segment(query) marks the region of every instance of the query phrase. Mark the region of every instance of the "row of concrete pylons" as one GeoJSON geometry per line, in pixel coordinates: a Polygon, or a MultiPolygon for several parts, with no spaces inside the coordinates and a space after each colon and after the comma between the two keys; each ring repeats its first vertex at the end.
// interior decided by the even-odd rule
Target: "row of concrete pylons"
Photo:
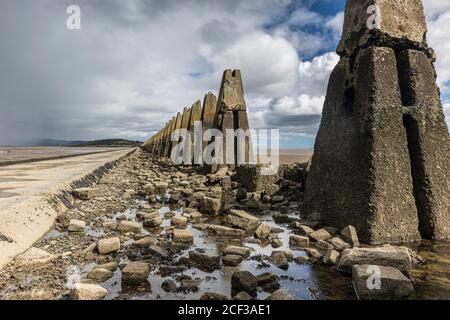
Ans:
{"type": "MultiPolygon", "coordinates": [[[[184,108],[183,112],[176,115],[157,133],[144,143],[142,148],[151,155],[155,157],[167,158],[171,156],[173,147],[179,143],[176,141],[172,141],[172,134],[177,130],[184,129],[189,131],[193,137],[194,133],[194,124],[201,121],[203,132],[212,129],[217,129],[224,133],[228,129],[239,129],[248,130],[249,126],[246,108],[242,78],[240,70],[225,70],[222,81],[218,100],[215,95],[210,92],[206,94],[202,105],[201,101],[197,101],[189,108],[184,108]]],[[[249,150],[249,147],[245,149],[249,150]]]]}

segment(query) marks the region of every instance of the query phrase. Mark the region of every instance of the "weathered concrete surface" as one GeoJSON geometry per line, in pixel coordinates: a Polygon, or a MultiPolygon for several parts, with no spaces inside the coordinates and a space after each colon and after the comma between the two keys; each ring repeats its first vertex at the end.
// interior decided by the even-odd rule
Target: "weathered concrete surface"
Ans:
{"type": "Polygon", "coordinates": [[[71,190],[72,182],[79,181],[99,168],[130,153],[134,149],[123,149],[106,153],[56,160],[45,161],[29,164],[22,164],[3,167],[0,173],[1,189],[8,191],[8,196],[0,198],[0,233],[9,238],[14,242],[0,241],[0,269],[17,255],[25,251],[50,230],[54,224],[56,216],[55,207],[49,201],[66,190],[71,190]]]}
{"type": "Polygon", "coordinates": [[[348,1],[342,45],[351,51],[339,50],[342,58],[331,75],[320,128],[316,141],[315,149],[305,195],[305,211],[310,214],[320,215],[325,224],[341,229],[348,225],[354,225],[362,241],[373,244],[415,241],[423,237],[433,239],[448,239],[450,234],[450,140],[437,87],[431,51],[426,45],[424,34],[426,30],[421,1],[412,0],[380,1],[348,1]],[[358,14],[368,2],[378,4],[383,10],[382,37],[376,37],[361,44],[356,35],[366,34],[372,36],[372,31],[363,26],[358,14]],[[404,18],[400,29],[395,16],[404,18]],[[385,12],[393,9],[394,14],[385,12]]]}

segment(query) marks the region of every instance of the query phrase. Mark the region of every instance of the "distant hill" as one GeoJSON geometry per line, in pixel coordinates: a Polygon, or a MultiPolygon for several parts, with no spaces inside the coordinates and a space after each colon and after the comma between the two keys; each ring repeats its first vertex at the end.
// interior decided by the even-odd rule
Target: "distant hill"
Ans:
{"type": "Polygon", "coordinates": [[[29,141],[17,144],[16,146],[33,147],[98,147],[102,146],[107,147],[138,147],[144,143],[139,141],[134,141],[122,139],[108,139],[91,141],[73,140],[74,141],[68,140],[46,139],[41,139],[37,140],[29,141]]]}
{"type": "Polygon", "coordinates": [[[74,147],[89,147],[94,146],[98,147],[98,146],[119,147],[137,147],[141,146],[144,142],[121,139],[107,139],[103,140],[99,140],[84,142],[72,145],[74,147]]]}

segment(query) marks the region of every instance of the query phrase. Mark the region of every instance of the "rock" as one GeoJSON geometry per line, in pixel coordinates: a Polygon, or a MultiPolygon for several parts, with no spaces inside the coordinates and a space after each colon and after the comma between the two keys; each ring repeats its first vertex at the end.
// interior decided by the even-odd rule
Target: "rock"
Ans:
{"type": "Polygon", "coordinates": [[[342,251],[351,247],[350,244],[349,244],[340,238],[339,237],[335,237],[330,240],[329,241],[337,251],[342,251]]]}
{"type": "Polygon", "coordinates": [[[148,253],[152,255],[155,255],[160,257],[165,258],[169,256],[169,253],[163,248],[157,245],[150,245],[152,246],[148,247],[148,253]]]}
{"type": "Polygon", "coordinates": [[[226,227],[227,226],[213,225],[207,225],[207,230],[213,234],[219,236],[231,237],[235,237],[242,238],[246,236],[246,232],[244,230],[226,227]]]}
{"type": "Polygon", "coordinates": [[[143,189],[145,193],[145,194],[149,196],[154,194],[155,192],[155,186],[152,184],[149,184],[145,185],[143,189]]]}
{"type": "Polygon", "coordinates": [[[234,296],[233,300],[240,301],[249,301],[254,299],[253,297],[246,292],[245,291],[241,291],[241,292],[234,296]]]}
{"type": "Polygon", "coordinates": [[[154,245],[158,242],[155,238],[151,237],[145,237],[133,243],[133,246],[141,248],[147,248],[154,245]]]}
{"type": "Polygon", "coordinates": [[[155,182],[154,185],[155,189],[155,193],[161,195],[165,195],[167,193],[168,183],[164,182],[155,182]]]}
{"type": "Polygon", "coordinates": [[[309,238],[303,236],[293,235],[289,237],[289,244],[294,247],[299,248],[305,248],[309,246],[309,238]]]}
{"type": "Polygon", "coordinates": [[[352,269],[352,273],[353,283],[357,297],[361,300],[395,300],[407,298],[414,290],[411,281],[399,270],[392,267],[368,265],[355,265],[352,269]],[[379,271],[379,287],[377,287],[377,282],[373,275],[377,275],[377,271],[379,271]]]}
{"type": "Polygon", "coordinates": [[[283,242],[279,239],[272,239],[271,242],[271,246],[274,248],[279,248],[283,246],[283,242]]]}
{"type": "Polygon", "coordinates": [[[162,218],[159,216],[144,221],[143,225],[147,228],[156,228],[160,226],[163,222],[162,218]]]}
{"type": "Polygon", "coordinates": [[[118,267],[118,263],[114,261],[114,262],[107,263],[99,265],[96,266],[95,269],[100,268],[98,269],[103,269],[108,270],[112,272],[114,272],[116,271],[118,267]]]}
{"type": "Polygon", "coordinates": [[[191,279],[184,279],[180,281],[181,285],[181,290],[185,292],[198,292],[199,288],[199,281],[191,279]]]}
{"type": "Polygon", "coordinates": [[[123,193],[122,199],[126,200],[130,200],[134,198],[136,195],[137,194],[135,190],[133,189],[127,189],[126,191],[125,189],[124,195],[123,193]]]}
{"type": "Polygon", "coordinates": [[[272,228],[268,225],[264,223],[261,223],[258,227],[255,232],[255,237],[259,239],[267,239],[269,236],[271,232],[272,228]]]}
{"type": "Polygon", "coordinates": [[[321,258],[322,256],[322,255],[317,249],[309,248],[305,248],[304,250],[310,258],[316,260],[321,258]]]}
{"type": "Polygon", "coordinates": [[[274,254],[281,253],[285,256],[288,261],[292,261],[294,257],[293,252],[289,250],[283,250],[279,249],[281,250],[273,250],[272,253],[274,254]]]}
{"type": "Polygon", "coordinates": [[[189,255],[189,259],[192,264],[199,269],[206,272],[212,272],[215,270],[220,268],[220,256],[217,256],[205,254],[197,252],[190,252],[189,255]]]}
{"type": "Polygon", "coordinates": [[[294,298],[286,291],[282,289],[279,289],[271,294],[266,300],[274,300],[272,301],[281,300],[294,300],[294,298]]]}
{"type": "Polygon", "coordinates": [[[228,298],[224,295],[219,293],[205,292],[200,298],[200,300],[207,301],[221,301],[228,300],[228,298]]]}
{"type": "Polygon", "coordinates": [[[242,229],[246,231],[253,231],[257,228],[259,223],[259,219],[253,216],[242,210],[233,210],[232,208],[227,216],[227,222],[231,225],[238,228],[242,229]]]}
{"type": "Polygon", "coordinates": [[[114,274],[112,271],[105,269],[100,268],[96,268],[89,272],[87,276],[88,279],[93,280],[99,283],[102,283],[106,281],[114,276],[114,274]]]}
{"type": "Polygon", "coordinates": [[[271,197],[272,196],[276,194],[279,190],[279,186],[275,184],[270,184],[265,187],[265,194],[271,197]]]}
{"type": "Polygon", "coordinates": [[[243,200],[247,200],[248,198],[248,196],[247,191],[248,190],[240,188],[242,189],[238,189],[236,193],[236,199],[238,202],[243,200]]]}
{"type": "Polygon", "coordinates": [[[73,219],[69,221],[68,231],[71,232],[85,232],[86,222],[79,220],[73,219]]]}
{"type": "Polygon", "coordinates": [[[177,288],[177,286],[175,282],[169,279],[170,280],[165,280],[161,285],[161,287],[164,291],[169,292],[175,292],[177,288]]]}
{"type": "Polygon", "coordinates": [[[105,298],[107,294],[107,290],[102,287],[98,285],[90,284],[76,283],[78,284],[75,284],[74,288],[71,293],[72,297],[77,300],[101,300],[105,298]]]}
{"type": "Polygon", "coordinates": [[[56,256],[36,247],[32,247],[22,254],[16,257],[15,262],[15,266],[18,268],[24,267],[39,266],[45,265],[51,262],[56,259],[56,256]]]}
{"type": "Polygon", "coordinates": [[[294,258],[294,261],[298,264],[304,264],[309,262],[310,258],[307,256],[298,256],[294,258]]]}
{"type": "Polygon", "coordinates": [[[333,250],[334,248],[335,247],[331,244],[325,241],[320,240],[315,243],[315,245],[319,250],[326,251],[333,250]]]}
{"type": "Polygon", "coordinates": [[[119,251],[121,247],[120,240],[118,237],[113,237],[115,238],[111,238],[99,240],[98,245],[98,252],[102,255],[106,255],[119,251]]]}
{"type": "Polygon", "coordinates": [[[283,270],[287,270],[289,267],[289,263],[284,253],[279,251],[273,251],[268,261],[277,267],[283,270]]]}
{"type": "Polygon", "coordinates": [[[148,264],[147,263],[139,262],[131,262],[127,264],[127,265],[122,271],[122,283],[130,285],[139,285],[144,283],[147,282],[147,278],[150,272],[150,268],[148,264]]]}
{"type": "Polygon", "coordinates": [[[232,276],[231,281],[232,292],[239,292],[243,291],[251,295],[252,296],[256,296],[257,292],[256,293],[257,285],[257,278],[251,273],[247,271],[241,271],[237,272],[234,272],[232,276]]]}
{"type": "Polygon", "coordinates": [[[243,247],[231,246],[227,246],[223,251],[223,255],[238,255],[244,258],[246,258],[251,255],[250,254],[251,252],[249,248],[243,247]]]}
{"type": "Polygon", "coordinates": [[[171,220],[171,225],[178,229],[185,229],[187,226],[188,220],[186,217],[178,216],[174,216],[171,220]]]}
{"type": "Polygon", "coordinates": [[[410,274],[412,267],[411,257],[409,251],[406,247],[393,247],[368,248],[366,249],[360,248],[346,249],[342,254],[337,267],[339,271],[347,274],[351,274],[354,265],[376,265],[397,268],[406,275],[410,274]]]}
{"type": "Polygon", "coordinates": [[[160,213],[158,211],[148,212],[150,211],[141,210],[136,213],[136,217],[137,219],[142,221],[149,220],[159,217],[160,217],[160,213]]]}
{"type": "Polygon", "coordinates": [[[141,228],[142,228],[140,223],[132,221],[121,221],[118,226],[118,231],[122,233],[127,233],[131,232],[136,234],[140,234],[141,232],[141,228]]]}
{"type": "Polygon", "coordinates": [[[325,264],[334,265],[336,265],[339,259],[340,255],[338,251],[334,250],[330,250],[324,255],[323,260],[325,264]]]}
{"type": "Polygon", "coordinates": [[[324,229],[320,229],[318,230],[313,232],[309,234],[309,237],[313,240],[317,242],[318,241],[324,241],[329,239],[332,237],[330,233],[324,229]]]}
{"type": "Polygon", "coordinates": [[[205,214],[212,215],[217,215],[220,213],[221,207],[221,200],[219,199],[208,197],[204,197],[200,199],[200,211],[205,214]]]}
{"type": "Polygon", "coordinates": [[[295,222],[295,226],[298,234],[304,236],[308,236],[312,233],[315,231],[310,227],[305,225],[303,225],[297,222],[295,222]]]}
{"type": "Polygon", "coordinates": [[[99,191],[97,189],[93,188],[79,188],[74,190],[73,189],[72,195],[73,193],[73,196],[81,200],[89,200],[94,198],[98,196],[99,195],[99,191]]]}
{"type": "Polygon", "coordinates": [[[175,229],[174,231],[173,229],[173,234],[172,239],[173,241],[178,243],[193,244],[194,238],[192,232],[185,230],[175,229]]]}
{"type": "Polygon", "coordinates": [[[341,231],[341,235],[345,241],[349,242],[353,247],[359,247],[360,245],[356,229],[352,226],[348,226],[341,231]]]}
{"type": "Polygon", "coordinates": [[[258,276],[257,275],[257,280],[258,286],[263,288],[265,292],[266,291],[269,292],[273,292],[278,289],[280,288],[279,280],[277,276],[274,274],[266,272],[258,276]]]}
{"type": "Polygon", "coordinates": [[[222,259],[222,263],[226,266],[233,266],[233,267],[237,266],[242,262],[243,258],[241,255],[229,254],[227,255],[225,255],[222,259]]]}

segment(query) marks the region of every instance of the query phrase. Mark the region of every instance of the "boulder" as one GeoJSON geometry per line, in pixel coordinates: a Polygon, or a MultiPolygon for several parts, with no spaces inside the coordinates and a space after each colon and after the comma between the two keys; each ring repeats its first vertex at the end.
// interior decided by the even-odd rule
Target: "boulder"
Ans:
{"type": "Polygon", "coordinates": [[[145,228],[156,228],[160,226],[163,222],[161,216],[156,216],[158,217],[149,218],[151,219],[146,219],[143,224],[145,228]]]}
{"type": "Polygon", "coordinates": [[[326,251],[333,250],[334,248],[335,247],[331,244],[325,241],[320,240],[315,243],[315,245],[319,250],[326,251]]]}
{"type": "Polygon", "coordinates": [[[154,183],[155,191],[153,191],[157,194],[161,195],[165,195],[167,192],[168,187],[168,183],[166,182],[156,182],[154,183]]]}
{"type": "Polygon", "coordinates": [[[329,232],[324,229],[320,229],[318,230],[313,232],[309,234],[309,237],[313,240],[317,242],[318,241],[324,241],[330,239],[332,236],[329,232]]]}
{"type": "Polygon", "coordinates": [[[194,251],[189,253],[189,259],[192,264],[197,268],[203,271],[208,272],[212,272],[215,270],[220,268],[220,256],[210,255],[197,252],[194,251]]]}
{"type": "Polygon", "coordinates": [[[157,245],[151,245],[147,250],[149,254],[164,258],[167,258],[169,255],[169,253],[163,248],[157,245]]]}
{"type": "Polygon", "coordinates": [[[118,263],[114,261],[112,262],[111,262],[99,265],[96,266],[95,269],[100,268],[98,269],[103,269],[108,270],[112,272],[114,272],[116,271],[118,267],[118,263]]]}
{"type": "Polygon", "coordinates": [[[22,254],[16,257],[15,262],[15,266],[19,268],[23,267],[40,266],[46,265],[56,259],[56,256],[36,247],[32,247],[22,254]]]}
{"type": "Polygon", "coordinates": [[[351,274],[354,265],[376,265],[397,268],[406,275],[410,274],[412,267],[412,262],[409,250],[405,247],[396,247],[392,246],[390,247],[368,248],[356,248],[343,250],[337,269],[342,273],[351,274]]]}
{"type": "Polygon", "coordinates": [[[80,188],[73,190],[73,192],[72,193],[75,198],[82,200],[89,200],[94,198],[98,196],[100,194],[99,193],[98,189],[92,188],[80,188]]]}
{"type": "Polygon", "coordinates": [[[73,232],[77,233],[80,232],[84,232],[86,227],[86,222],[84,221],[73,219],[69,222],[68,230],[69,232],[73,232]]]}
{"type": "Polygon", "coordinates": [[[209,197],[202,197],[200,200],[200,211],[205,214],[212,215],[217,215],[220,213],[221,207],[222,204],[220,199],[213,198],[209,197]]]}
{"type": "Polygon", "coordinates": [[[294,298],[286,291],[282,289],[279,289],[271,294],[266,300],[274,300],[272,301],[281,300],[294,300],[294,298]]]}
{"type": "Polygon", "coordinates": [[[263,240],[268,238],[271,232],[272,228],[268,225],[264,223],[261,223],[257,228],[255,232],[255,237],[259,239],[263,240]]]}
{"type": "Polygon", "coordinates": [[[330,250],[324,255],[323,260],[323,262],[326,264],[332,265],[336,265],[339,259],[340,255],[340,254],[338,251],[334,250],[330,250]]]}
{"type": "Polygon", "coordinates": [[[322,256],[322,255],[317,249],[309,248],[305,248],[304,250],[308,256],[309,257],[312,259],[316,260],[321,258],[322,256]]]}
{"type": "Polygon", "coordinates": [[[253,297],[246,292],[244,291],[242,291],[233,297],[233,300],[240,301],[249,301],[254,299],[253,297]]]}
{"type": "Polygon", "coordinates": [[[140,223],[133,221],[128,221],[124,220],[126,221],[121,221],[118,226],[118,231],[122,233],[127,233],[131,232],[136,234],[140,234],[141,232],[141,228],[142,228],[140,223]]]}
{"type": "Polygon", "coordinates": [[[340,233],[344,240],[348,242],[351,246],[355,247],[359,247],[360,245],[359,239],[355,227],[351,226],[348,226],[342,230],[341,233],[340,233]]]}
{"type": "Polygon", "coordinates": [[[231,281],[232,292],[239,292],[243,291],[247,293],[252,296],[256,296],[257,294],[257,277],[255,276],[251,273],[247,271],[240,271],[238,272],[234,272],[232,276],[231,281]]]}
{"type": "Polygon", "coordinates": [[[219,236],[232,237],[242,238],[246,236],[246,232],[244,230],[232,228],[224,226],[216,225],[207,225],[207,229],[211,234],[219,236]]]}
{"type": "Polygon", "coordinates": [[[98,252],[102,255],[106,255],[119,251],[121,247],[120,240],[118,237],[113,237],[115,238],[111,238],[99,240],[98,245],[98,252]]]}
{"type": "Polygon", "coordinates": [[[303,236],[293,235],[289,237],[289,244],[294,247],[299,248],[305,248],[309,246],[309,238],[303,236]]]}
{"type": "Polygon", "coordinates": [[[251,253],[250,249],[245,247],[231,246],[227,246],[223,251],[223,255],[238,255],[244,258],[246,258],[251,255],[249,254],[251,253]]]}
{"type": "Polygon", "coordinates": [[[92,271],[88,273],[87,278],[91,280],[94,280],[95,282],[102,283],[106,281],[114,276],[114,274],[112,271],[105,269],[100,268],[96,268],[92,270],[92,271]]]}
{"type": "Polygon", "coordinates": [[[303,225],[297,222],[295,222],[295,226],[298,234],[304,236],[308,236],[315,231],[315,230],[310,227],[305,225],[303,225]]]}
{"type": "Polygon", "coordinates": [[[187,226],[188,220],[186,217],[180,216],[173,216],[171,220],[171,225],[178,229],[185,229],[187,226]]]}
{"type": "Polygon", "coordinates": [[[343,251],[343,250],[351,248],[351,245],[340,238],[339,237],[335,237],[331,239],[330,238],[329,243],[338,251],[343,251]]]}
{"type": "Polygon", "coordinates": [[[232,208],[227,216],[227,222],[231,225],[238,228],[242,229],[246,231],[255,231],[259,224],[259,219],[254,216],[253,216],[242,210],[233,210],[232,208]]]}
{"type": "Polygon", "coordinates": [[[307,256],[298,256],[294,258],[294,261],[298,264],[305,264],[309,262],[310,260],[311,259],[307,256]]]}
{"type": "Polygon", "coordinates": [[[107,294],[107,290],[102,287],[98,285],[93,284],[89,284],[77,283],[72,290],[71,294],[73,299],[80,300],[101,300],[105,298],[107,294]]]}
{"type": "Polygon", "coordinates": [[[221,301],[228,300],[228,298],[224,295],[219,293],[205,292],[200,298],[200,300],[207,301],[221,301]]]}
{"type": "Polygon", "coordinates": [[[267,272],[257,276],[257,280],[258,286],[263,288],[265,290],[263,291],[272,292],[280,288],[280,286],[278,276],[272,273],[267,272]]]}
{"type": "Polygon", "coordinates": [[[133,246],[141,248],[147,248],[154,245],[158,242],[155,238],[151,237],[145,237],[133,243],[133,246]]]}
{"type": "Polygon", "coordinates": [[[165,280],[161,285],[161,287],[164,291],[169,292],[175,292],[177,290],[177,286],[175,282],[169,279],[167,280],[165,280]]]}
{"type": "Polygon", "coordinates": [[[188,244],[193,244],[194,238],[192,232],[186,230],[176,229],[174,231],[173,229],[173,234],[172,239],[174,242],[188,244]]]}
{"type": "Polygon", "coordinates": [[[277,267],[283,270],[287,270],[289,267],[289,263],[284,253],[280,251],[273,251],[268,261],[277,267]]]}
{"type": "Polygon", "coordinates": [[[411,280],[406,277],[400,270],[392,267],[368,265],[355,265],[352,269],[352,276],[354,288],[359,300],[395,300],[407,298],[414,290],[411,280]],[[377,274],[379,277],[378,281],[376,278],[377,274]]]}
{"type": "Polygon", "coordinates": [[[233,267],[237,266],[242,262],[243,258],[241,255],[230,254],[223,256],[222,261],[222,263],[226,266],[233,266],[233,267]]]}
{"type": "Polygon", "coordinates": [[[129,285],[139,285],[147,282],[147,278],[150,272],[150,267],[147,263],[141,262],[129,262],[126,266],[122,271],[122,283],[129,285]]]}

